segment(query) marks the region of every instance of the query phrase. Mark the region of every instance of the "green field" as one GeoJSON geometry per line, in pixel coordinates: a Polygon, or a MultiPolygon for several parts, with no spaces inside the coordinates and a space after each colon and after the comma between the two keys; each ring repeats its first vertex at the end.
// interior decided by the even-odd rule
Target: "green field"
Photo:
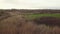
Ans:
{"type": "Polygon", "coordinates": [[[43,17],[47,16],[54,17],[60,18],[60,14],[25,14],[24,16],[29,19],[40,18],[38,17],[43,17]]]}

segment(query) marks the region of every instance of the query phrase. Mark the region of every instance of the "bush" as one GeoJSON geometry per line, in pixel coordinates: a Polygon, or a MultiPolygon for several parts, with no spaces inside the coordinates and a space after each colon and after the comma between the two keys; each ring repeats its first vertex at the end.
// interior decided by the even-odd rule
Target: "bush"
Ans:
{"type": "Polygon", "coordinates": [[[34,19],[34,22],[39,25],[42,24],[53,26],[57,26],[56,25],[60,26],[60,18],[54,17],[39,17],[41,18],[34,19]]]}

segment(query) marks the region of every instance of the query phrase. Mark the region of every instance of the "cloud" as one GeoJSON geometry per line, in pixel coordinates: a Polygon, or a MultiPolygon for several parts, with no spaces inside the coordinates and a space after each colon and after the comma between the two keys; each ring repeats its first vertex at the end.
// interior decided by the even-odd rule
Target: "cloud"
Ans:
{"type": "Polygon", "coordinates": [[[47,8],[56,9],[60,9],[60,0],[0,0],[0,9],[3,8],[3,9],[8,8],[6,9],[11,8],[17,8],[22,9],[20,8],[24,9],[27,8],[25,9],[32,8],[45,8],[43,9],[47,8]]]}

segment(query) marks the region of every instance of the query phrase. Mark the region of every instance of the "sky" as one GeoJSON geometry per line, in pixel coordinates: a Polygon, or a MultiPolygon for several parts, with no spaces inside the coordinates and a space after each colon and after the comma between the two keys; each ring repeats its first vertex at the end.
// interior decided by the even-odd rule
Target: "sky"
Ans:
{"type": "Polygon", "coordinates": [[[60,0],[0,0],[0,9],[60,9],[60,0]]]}

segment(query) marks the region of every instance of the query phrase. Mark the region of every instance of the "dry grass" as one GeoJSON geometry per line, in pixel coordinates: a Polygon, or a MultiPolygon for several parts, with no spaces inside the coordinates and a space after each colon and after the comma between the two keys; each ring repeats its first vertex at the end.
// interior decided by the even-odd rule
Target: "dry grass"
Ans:
{"type": "Polygon", "coordinates": [[[24,20],[21,20],[23,19],[19,16],[12,16],[14,17],[10,17],[1,21],[0,24],[1,27],[0,27],[2,31],[0,31],[4,34],[12,34],[10,33],[14,34],[15,33],[16,34],[15,31],[17,27],[17,25],[19,25],[22,21],[24,25],[24,20]]]}
{"type": "Polygon", "coordinates": [[[47,26],[43,24],[41,25],[37,25],[30,21],[26,20],[27,19],[23,17],[25,16],[19,15],[14,15],[16,16],[9,17],[5,19],[0,21],[0,34],[60,34],[60,27],[56,26],[52,27],[47,26]]]}
{"type": "Polygon", "coordinates": [[[26,19],[25,18],[21,18],[23,17],[19,15],[17,16],[10,17],[6,19],[5,19],[0,22],[0,34],[60,34],[60,28],[56,26],[57,27],[51,27],[44,25],[36,25],[31,22],[26,22],[26,19]]]}

